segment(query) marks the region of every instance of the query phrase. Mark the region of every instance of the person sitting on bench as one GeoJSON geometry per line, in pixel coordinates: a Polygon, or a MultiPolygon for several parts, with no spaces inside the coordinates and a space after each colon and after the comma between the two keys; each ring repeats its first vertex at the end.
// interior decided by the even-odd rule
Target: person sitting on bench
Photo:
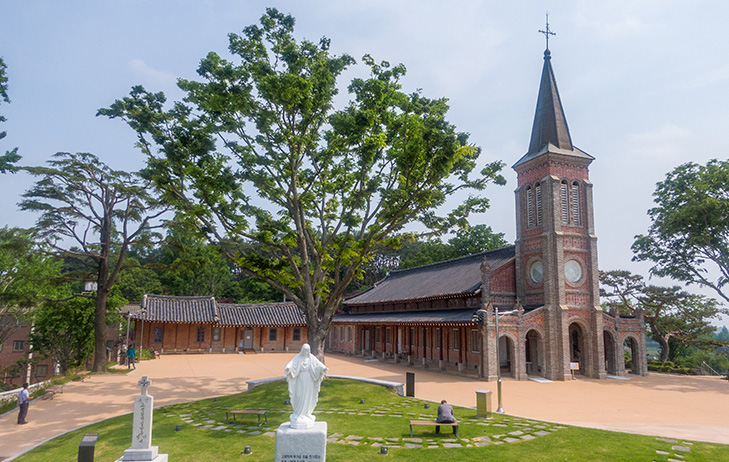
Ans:
{"type": "Polygon", "coordinates": [[[442,400],[437,410],[438,414],[436,421],[438,423],[456,423],[457,421],[454,416],[454,412],[451,405],[447,404],[446,400],[442,400]]]}

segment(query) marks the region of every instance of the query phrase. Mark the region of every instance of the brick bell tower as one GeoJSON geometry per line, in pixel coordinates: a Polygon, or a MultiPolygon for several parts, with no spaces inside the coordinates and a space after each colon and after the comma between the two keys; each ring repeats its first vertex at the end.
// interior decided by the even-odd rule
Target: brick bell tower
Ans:
{"type": "Polygon", "coordinates": [[[545,377],[554,380],[565,380],[571,378],[570,363],[580,363],[576,373],[595,378],[605,378],[602,315],[599,298],[597,253],[593,214],[592,184],[589,180],[588,167],[594,158],[573,145],[559,95],[551,61],[551,54],[547,46],[544,55],[544,61],[536,109],[528,152],[512,166],[517,173],[516,206],[516,291],[524,307],[542,315],[542,342],[544,350],[545,377]]]}

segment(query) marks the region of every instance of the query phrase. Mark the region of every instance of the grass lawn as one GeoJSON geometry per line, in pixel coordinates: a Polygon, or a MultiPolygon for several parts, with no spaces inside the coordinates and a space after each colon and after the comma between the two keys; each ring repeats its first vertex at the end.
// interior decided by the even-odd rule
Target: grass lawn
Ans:
{"type": "MultiPolygon", "coordinates": [[[[426,410],[423,401],[399,396],[383,387],[350,380],[330,379],[323,382],[316,412],[317,420],[328,423],[327,459],[333,461],[369,461],[373,458],[385,461],[477,460],[582,461],[666,461],[670,458],[691,461],[729,461],[729,445],[680,441],[673,443],[652,437],[567,426],[496,414],[489,419],[477,418],[473,409],[455,407],[455,413],[460,422],[458,439],[446,427],[437,435],[432,427],[415,427],[413,438],[409,432],[409,419],[434,420],[437,406],[433,404],[426,410]],[[379,447],[388,445],[389,455],[379,455],[379,447]],[[673,446],[690,447],[690,453],[677,450],[673,446]]],[[[287,420],[291,409],[283,402],[288,396],[285,382],[274,382],[241,394],[163,407],[155,410],[152,440],[162,453],[168,453],[170,462],[231,461],[272,461],[274,457],[276,428],[287,420]],[[237,423],[226,423],[226,411],[232,409],[268,409],[268,424],[258,427],[255,415],[237,415],[237,423]],[[245,445],[252,446],[252,455],[241,455],[245,445]],[[182,424],[182,431],[175,432],[176,424],[182,424]]],[[[20,462],[75,461],[83,432],[100,433],[95,453],[95,460],[112,461],[122,456],[124,450],[130,446],[132,418],[130,414],[94,424],[58,437],[16,459],[20,462]]]]}

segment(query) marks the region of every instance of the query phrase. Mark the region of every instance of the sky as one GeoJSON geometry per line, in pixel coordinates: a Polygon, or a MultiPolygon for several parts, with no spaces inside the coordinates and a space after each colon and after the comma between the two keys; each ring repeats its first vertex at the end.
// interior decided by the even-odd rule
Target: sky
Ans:
{"type": "MultiPolygon", "coordinates": [[[[449,120],[483,150],[479,165],[498,160],[505,161],[507,185],[488,187],[491,209],[472,218],[472,224],[485,223],[511,241],[515,238],[514,193],[516,178],[510,167],[527,151],[543,59],[545,12],[549,11],[552,63],[574,145],[595,157],[591,167],[600,268],[604,270],[624,269],[647,276],[651,264],[631,262],[633,236],[647,232],[654,185],[676,166],[686,162],[705,163],[712,158],[727,159],[729,117],[729,40],[725,34],[729,1],[624,0],[496,1],[367,0],[349,1],[160,0],[150,1],[31,1],[1,1],[0,54],[8,67],[10,104],[0,105],[7,137],[0,141],[0,153],[18,146],[23,165],[41,165],[57,152],[92,152],[114,169],[134,171],[143,167],[144,157],[134,146],[136,136],[123,122],[95,116],[97,110],[127,95],[132,86],[139,84],[152,91],[164,91],[170,100],[180,99],[176,78],[195,79],[197,64],[211,50],[227,57],[227,34],[257,22],[269,5],[296,17],[296,37],[317,42],[323,36],[329,37],[333,54],[347,53],[359,60],[366,54],[408,67],[402,86],[408,93],[420,89],[426,97],[450,99],[449,120]]],[[[0,225],[32,227],[38,216],[16,209],[22,195],[34,182],[27,174],[0,175],[0,225]]],[[[339,107],[346,101],[346,83],[354,76],[366,76],[364,66],[357,66],[343,75],[339,107]]]]}

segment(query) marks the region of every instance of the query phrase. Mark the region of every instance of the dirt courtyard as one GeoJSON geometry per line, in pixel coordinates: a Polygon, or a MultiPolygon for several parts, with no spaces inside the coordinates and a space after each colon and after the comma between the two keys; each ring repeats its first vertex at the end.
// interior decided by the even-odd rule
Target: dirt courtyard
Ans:
{"type": "MultiPolygon", "coordinates": [[[[653,373],[646,377],[628,376],[629,380],[608,380],[579,379],[574,381],[542,383],[504,379],[502,383],[502,405],[507,414],[574,425],[660,436],[729,444],[729,382],[725,378],[682,376],[653,373]]],[[[157,406],[247,391],[247,381],[283,375],[284,366],[297,352],[249,355],[233,354],[164,356],[160,359],[142,362],[137,369],[126,375],[99,375],[65,385],[63,393],[50,400],[36,400],[31,403],[27,425],[16,425],[17,410],[0,417],[0,460],[13,457],[52,437],[87,424],[132,411],[133,397],[139,393],[138,381],[145,374],[153,381],[148,393],[154,396],[157,406]]],[[[415,397],[431,401],[447,400],[459,406],[476,407],[476,390],[492,390],[493,409],[497,407],[497,384],[400,365],[338,355],[328,355],[325,361],[331,375],[356,376],[405,383],[406,372],[415,372],[415,397]]]]}

